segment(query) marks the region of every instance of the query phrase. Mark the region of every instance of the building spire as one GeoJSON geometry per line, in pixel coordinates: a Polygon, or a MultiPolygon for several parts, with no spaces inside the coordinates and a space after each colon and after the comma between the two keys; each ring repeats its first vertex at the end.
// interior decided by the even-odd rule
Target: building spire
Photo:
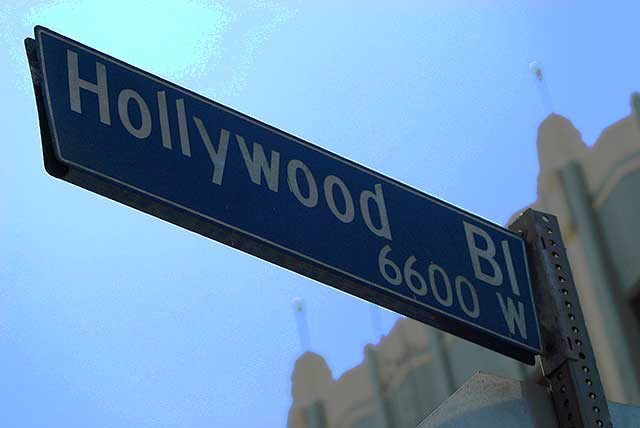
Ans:
{"type": "Polygon", "coordinates": [[[588,153],[588,149],[584,143],[581,134],[567,118],[556,114],[551,114],[541,123],[538,130],[537,145],[539,161],[541,171],[550,170],[554,170],[563,166],[571,161],[580,159],[588,153]]]}

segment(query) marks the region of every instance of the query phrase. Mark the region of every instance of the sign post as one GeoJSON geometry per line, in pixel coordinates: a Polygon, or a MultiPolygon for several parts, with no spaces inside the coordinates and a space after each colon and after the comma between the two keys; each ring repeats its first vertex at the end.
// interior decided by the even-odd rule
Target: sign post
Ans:
{"type": "Polygon", "coordinates": [[[548,382],[558,422],[560,428],[612,427],[611,417],[580,304],[568,259],[556,217],[552,215],[528,209],[509,228],[523,237],[526,242],[542,338],[543,348],[541,363],[543,373],[548,382]]]}
{"type": "Polygon", "coordinates": [[[392,310],[532,365],[541,347],[523,240],[515,233],[376,172],[47,29],[36,26],[34,39],[25,40],[33,80],[41,129],[45,168],[54,176],[392,310]]]}

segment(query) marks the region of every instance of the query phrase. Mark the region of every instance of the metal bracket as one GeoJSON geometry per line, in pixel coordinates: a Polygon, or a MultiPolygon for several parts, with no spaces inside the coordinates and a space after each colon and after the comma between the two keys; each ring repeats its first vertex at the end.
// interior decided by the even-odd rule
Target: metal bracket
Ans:
{"type": "Polygon", "coordinates": [[[528,209],[515,221],[508,228],[517,233],[525,240],[543,346],[541,358],[542,369],[549,386],[560,428],[612,427],[611,419],[604,391],[597,368],[594,354],[587,330],[568,259],[557,220],[553,215],[528,209]]]}

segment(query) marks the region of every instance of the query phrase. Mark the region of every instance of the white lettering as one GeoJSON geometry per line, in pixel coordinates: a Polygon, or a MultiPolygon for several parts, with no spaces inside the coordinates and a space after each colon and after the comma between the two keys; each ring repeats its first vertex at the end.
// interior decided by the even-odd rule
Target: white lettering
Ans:
{"type": "Polygon", "coordinates": [[[472,318],[478,318],[480,311],[479,303],[478,299],[477,294],[474,287],[465,277],[461,276],[457,276],[455,280],[457,299],[464,313],[468,316],[472,318]],[[472,308],[469,308],[463,297],[462,292],[462,285],[466,285],[467,289],[468,289],[472,299],[472,308]]]}
{"type": "Polygon", "coordinates": [[[131,89],[123,89],[118,96],[118,112],[121,122],[130,134],[137,138],[142,139],[146,138],[150,135],[151,129],[151,118],[149,109],[143,98],[135,91],[131,89]],[[135,128],[130,121],[129,112],[129,100],[133,100],[137,103],[141,117],[141,122],[139,128],[135,128]]]}
{"type": "Polygon", "coordinates": [[[350,193],[344,182],[339,178],[329,174],[324,181],[324,190],[327,203],[332,213],[343,223],[349,223],[353,221],[355,213],[353,201],[350,193]],[[343,213],[339,211],[335,203],[333,192],[334,185],[338,187],[342,193],[345,204],[345,209],[343,213]]]}
{"type": "Polygon", "coordinates": [[[316,206],[318,201],[318,191],[316,182],[309,168],[302,162],[294,159],[288,162],[287,169],[287,181],[290,189],[300,203],[309,208],[312,208],[316,206]],[[297,171],[302,169],[309,189],[309,195],[306,197],[303,196],[300,190],[297,178],[297,171]]]}
{"type": "Polygon", "coordinates": [[[406,284],[414,293],[418,295],[423,296],[427,295],[428,291],[428,287],[426,282],[423,276],[417,271],[413,269],[413,266],[416,261],[416,256],[410,256],[405,262],[403,271],[406,284]],[[418,283],[419,283],[419,287],[416,287],[413,283],[412,278],[416,278],[418,283]]]}
{"type": "Polygon", "coordinates": [[[398,266],[391,260],[386,257],[389,252],[391,251],[391,247],[389,245],[385,245],[381,250],[378,256],[378,262],[379,270],[384,279],[391,284],[396,286],[402,284],[402,275],[400,270],[398,266]],[[390,276],[387,272],[387,267],[391,268],[393,272],[393,276],[390,276]]]}
{"type": "Polygon", "coordinates": [[[511,283],[511,287],[513,292],[516,296],[520,296],[519,288],[515,274],[512,257],[511,258],[510,248],[507,240],[503,240],[501,243],[502,248],[505,258],[507,269],[508,275],[511,283]]]}
{"type": "Polygon", "coordinates": [[[163,147],[168,149],[172,149],[172,144],[171,139],[170,128],[168,118],[167,106],[166,95],[165,91],[157,91],[157,98],[159,110],[160,127],[161,131],[162,143],[163,147]]]}
{"type": "Polygon", "coordinates": [[[201,119],[197,117],[193,117],[194,121],[212,162],[213,168],[212,182],[218,185],[222,185],[223,176],[226,160],[227,150],[229,139],[229,131],[223,128],[221,128],[219,137],[218,150],[216,151],[212,144],[207,131],[201,119]]]}
{"type": "Polygon", "coordinates": [[[483,229],[463,221],[468,248],[476,278],[491,285],[498,286],[502,285],[503,277],[502,272],[498,264],[494,259],[496,252],[495,244],[489,235],[483,229]],[[489,263],[493,270],[493,274],[489,275],[481,270],[480,259],[483,259],[489,263]],[[476,236],[481,238],[487,243],[487,249],[482,249],[476,245],[476,236]]]}
{"type": "Polygon", "coordinates": [[[389,240],[392,240],[391,232],[388,219],[385,202],[382,190],[382,186],[379,184],[374,185],[375,193],[368,190],[363,191],[360,196],[360,203],[362,215],[365,222],[370,231],[379,237],[383,237],[389,240]],[[380,220],[380,226],[378,227],[374,226],[370,215],[369,202],[370,200],[377,206],[380,220]]]}
{"type": "Polygon", "coordinates": [[[278,192],[278,178],[280,154],[276,151],[271,151],[270,165],[267,161],[262,145],[253,142],[253,159],[250,155],[243,137],[236,134],[236,139],[240,149],[246,166],[252,182],[259,185],[261,184],[261,170],[264,175],[269,189],[274,192],[278,192]]]}
{"type": "Polygon", "coordinates": [[[190,157],[191,155],[190,145],[187,124],[184,101],[183,99],[176,99],[176,107],[178,119],[179,136],[180,136],[181,149],[182,155],[190,157]]]}
{"type": "Polygon", "coordinates": [[[76,52],[67,49],[68,76],[70,105],[71,110],[78,113],[82,114],[80,91],[81,88],[98,95],[99,115],[100,122],[111,125],[109,108],[108,91],[105,65],[100,63],[96,62],[96,69],[97,83],[94,84],[80,78],[78,67],[78,56],[76,52]]]}
{"type": "Polygon", "coordinates": [[[518,310],[516,310],[513,300],[507,296],[507,303],[506,308],[501,293],[496,293],[504,318],[507,323],[510,333],[515,335],[515,326],[517,325],[521,338],[527,339],[527,335],[524,311],[524,307],[522,302],[518,302],[518,310]]]}
{"type": "Polygon", "coordinates": [[[450,281],[446,272],[443,268],[434,263],[431,263],[428,268],[428,273],[429,279],[434,296],[438,302],[444,306],[450,307],[453,303],[453,296],[450,281]],[[435,274],[437,272],[442,277],[445,288],[446,297],[443,298],[437,286],[435,274]]]}

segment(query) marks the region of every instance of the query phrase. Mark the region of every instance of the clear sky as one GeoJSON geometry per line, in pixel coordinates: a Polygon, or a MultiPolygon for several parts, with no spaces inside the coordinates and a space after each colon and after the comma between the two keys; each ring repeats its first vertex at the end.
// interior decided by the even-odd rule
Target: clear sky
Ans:
{"type": "Polygon", "coordinates": [[[590,145],[605,127],[630,113],[630,93],[640,89],[640,63],[636,30],[640,7],[637,1],[507,1],[259,1],[20,1],[0,3],[2,164],[0,175],[0,422],[3,427],[214,427],[285,426],[290,400],[290,374],[301,348],[292,307],[294,297],[305,299],[311,349],[325,356],[335,378],[363,360],[363,346],[389,330],[397,316],[380,309],[381,332],[372,321],[372,305],[273,265],[48,176],[43,168],[35,103],[22,41],[40,24],[503,225],[514,212],[534,201],[538,166],[535,145],[537,126],[548,113],[528,63],[542,63],[554,111],[571,119],[590,145]]]}

